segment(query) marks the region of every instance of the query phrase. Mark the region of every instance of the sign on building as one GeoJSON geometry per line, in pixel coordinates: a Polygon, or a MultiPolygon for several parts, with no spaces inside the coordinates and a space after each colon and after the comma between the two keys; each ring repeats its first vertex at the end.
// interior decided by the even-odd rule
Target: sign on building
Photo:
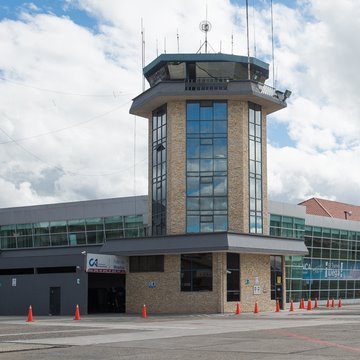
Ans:
{"type": "Polygon", "coordinates": [[[108,255],[96,254],[86,254],[86,272],[99,273],[115,273],[124,274],[128,272],[128,258],[123,256],[108,255]]]}

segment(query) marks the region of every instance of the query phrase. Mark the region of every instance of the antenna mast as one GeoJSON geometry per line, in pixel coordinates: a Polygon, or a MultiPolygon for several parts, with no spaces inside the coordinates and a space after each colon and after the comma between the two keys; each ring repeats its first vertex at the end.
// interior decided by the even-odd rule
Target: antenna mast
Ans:
{"type": "Polygon", "coordinates": [[[256,59],[256,30],[255,13],[255,0],[253,0],[253,25],[254,41],[254,56],[256,59]]]}
{"type": "Polygon", "coordinates": [[[211,29],[211,23],[209,21],[205,20],[206,21],[202,21],[199,26],[200,30],[204,32],[205,34],[205,41],[200,47],[197,53],[199,53],[204,45],[205,45],[205,53],[207,53],[207,47],[208,43],[207,38],[207,34],[211,29]]]}
{"type": "Polygon", "coordinates": [[[274,32],[273,9],[273,4],[272,0],[271,1],[270,3],[271,7],[271,28],[272,46],[272,58],[273,82],[273,88],[275,88],[275,63],[274,46],[274,32]]]}
{"type": "Polygon", "coordinates": [[[179,45],[179,37],[178,28],[177,31],[177,48],[178,54],[180,52],[179,45]]]}
{"type": "Polygon", "coordinates": [[[247,31],[246,29],[247,39],[247,48],[248,66],[248,80],[250,80],[250,52],[249,35],[249,25],[248,8],[248,0],[246,0],[246,25],[247,31]]]}
{"type": "Polygon", "coordinates": [[[141,68],[142,76],[142,90],[144,93],[145,89],[145,77],[143,73],[143,70],[145,66],[145,30],[143,26],[143,20],[141,17],[141,33],[142,41],[141,39],[142,45],[142,70],[141,68]]]}

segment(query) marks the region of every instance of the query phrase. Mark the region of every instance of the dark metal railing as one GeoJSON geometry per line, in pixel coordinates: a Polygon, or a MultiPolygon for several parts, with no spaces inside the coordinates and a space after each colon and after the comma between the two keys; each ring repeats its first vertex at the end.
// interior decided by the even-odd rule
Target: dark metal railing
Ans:
{"type": "Polygon", "coordinates": [[[185,83],[185,90],[192,91],[206,91],[227,90],[229,79],[225,78],[198,78],[195,80],[186,80],[185,83]]]}

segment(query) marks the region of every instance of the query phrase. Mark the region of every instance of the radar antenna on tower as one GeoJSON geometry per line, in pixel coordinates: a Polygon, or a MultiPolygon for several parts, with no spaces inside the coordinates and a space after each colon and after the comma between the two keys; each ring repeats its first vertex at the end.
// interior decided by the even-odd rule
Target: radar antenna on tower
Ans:
{"type": "Polygon", "coordinates": [[[207,33],[211,30],[212,26],[210,22],[206,20],[200,22],[199,27],[201,31],[205,33],[205,40],[203,44],[200,47],[197,53],[201,52],[201,48],[202,49],[204,45],[205,47],[205,53],[207,53],[208,46],[207,33]]]}

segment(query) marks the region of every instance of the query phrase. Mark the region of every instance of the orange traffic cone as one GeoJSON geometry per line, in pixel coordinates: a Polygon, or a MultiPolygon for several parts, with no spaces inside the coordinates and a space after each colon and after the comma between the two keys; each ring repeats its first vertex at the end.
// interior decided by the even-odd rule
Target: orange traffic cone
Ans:
{"type": "Polygon", "coordinates": [[[276,303],[276,308],[275,312],[280,312],[280,307],[279,300],[277,300],[276,303]]]}
{"type": "Polygon", "coordinates": [[[326,307],[329,308],[330,308],[330,301],[328,297],[326,307]]]}
{"type": "Polygon", "coordinates": [[[338,303],[338,308],[341,308],[342,306],[342,300],[340,297],[338,303]]]}
{"type": "Polygon", "coordinates": [[[258,303],[256,300],[254,310],[254,314],[257,314],[259,312],[258,303]]]}
{"type": "Polygon", "coordinates": [[[79,306],[77,303],[76,307],[74,320],[80,320],[80,315],[79,306]]]}
{"type": "Polygon", "coordinates": [[[142,316],[141,314],[142,318],[147,318],[147,311],[145,303],[142,308],[142,316]]]}
{"type": "Polygon", "coordinates": [[[308,300],[307,310],[310,311],[312,310],[312,302],[310,298],[308,300]]]}
{"type": "Polygon", "coordinates": [[[316,297],[315,300],[314,309],[318,309],[318,301],[316,297]]]}
{"type": "Polygon", "coordinates": [[[28,317],[27,322],[33,322],[32,306],[30,304],[28,311],[28,317]]]}
{"type": "Polygon", "coordinates": [[[235,314],[238,315],[242,314],[241,313],[240,305],[241,304],[237,303],[236,310],[235,314]]]}
{"type": "Polygon", "coordinates": [[[331,307],[334,308],[335,306],[335,302],[333,297],[332,300],[331,307]]]}
{"type": "Polygon", "coordinates": [[[292,300],[290,300],[290,310],[288,311],[293,312],[294,310],[294,305],[292,300]]]}
{"type": "Polygon", "coordinates": [[[301,310],[305,309],[304,300],[302,297],[300,300],[299,309],[303,309],[301,310]]]}

